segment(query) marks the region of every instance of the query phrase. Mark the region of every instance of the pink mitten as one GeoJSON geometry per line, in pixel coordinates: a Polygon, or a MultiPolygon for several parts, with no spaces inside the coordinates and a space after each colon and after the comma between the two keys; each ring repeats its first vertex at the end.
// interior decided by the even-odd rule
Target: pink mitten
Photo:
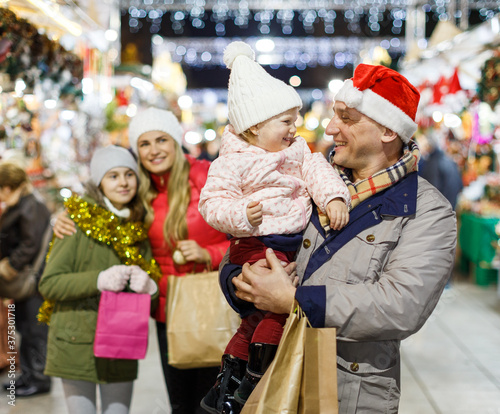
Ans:
{"type": "Polygon", "coordinates": [[[98,278],[97,283],[97,287],[100,291],[104,291],[104,290],[116,292],[122,291],[125,287],[130,277],[130,267],[125,265],[115,265],[105,270],[100,272],[98,278]]]}
{"type": "Polygon", "coordinates": [[[146,293],[152,295],[157,292],[157,286],[155,282],[151,279],[147,273],[138,266],[134,265],[129,267],[131,271],[130,276],[130,289],[138,293],[146,293]]]}

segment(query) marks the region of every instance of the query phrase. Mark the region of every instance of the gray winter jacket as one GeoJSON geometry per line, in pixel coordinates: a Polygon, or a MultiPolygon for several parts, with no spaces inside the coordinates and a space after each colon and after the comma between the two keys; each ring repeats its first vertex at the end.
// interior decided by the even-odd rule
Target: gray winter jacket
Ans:
{"type": "Polygon", "coordinates": [[[339,413],[397,413],[400,394],[400,342],[420,329],[434,309],[453,268],[457,232],[455,215],[449,203],[434,187],[414,173],[378,197],[373,196],[352,210],[351,218],[352,234],[343,241],[328,241],[317,221],[313,219],[304,233],[303,245],[296,260],[301,281],[296,297],[314,326],[337,327],[337,348],[339,413]]]}
{"type": "MultiPolygon", "coordinates": [[[[388,414],[397,413],[400,396],[400,342],[420,329],[434,309],[451,274],[454,262],[457,235],[456,218],[450,204],[438,190],[414,172],[386,190],[362,202],[351,211],[349,224],[341,231],[325,233],[314,213],[306,230],[296,260],[300,283],[295,296],[314,327],[337,327],[337,370],[339,407],[339,414],[388,414]]],[[[221,286],[230,305],[243,316],[249,315],[255,309],[253,305],[236,298],[231,279],[241,272],[239,265],[228,264],[221,269],[221,286]]]]}

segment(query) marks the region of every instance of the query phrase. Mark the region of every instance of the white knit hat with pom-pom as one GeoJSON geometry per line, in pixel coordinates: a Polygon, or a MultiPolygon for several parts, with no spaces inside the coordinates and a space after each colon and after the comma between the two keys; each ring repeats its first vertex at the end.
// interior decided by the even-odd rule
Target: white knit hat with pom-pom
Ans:
{"type": "Polygon", "coordinates": [[[260,65],[255,60],[255,54],[249,45],[243,42],[237,41],[228,45],[225,50],[223,59],[225,64],[231,71],[228,90],[228,116],[230,122],[238,134],[260,123],[295,107],[302,108],[302,102],[300,97],[294,88],[280,80],[273,77],[260,65]]]}

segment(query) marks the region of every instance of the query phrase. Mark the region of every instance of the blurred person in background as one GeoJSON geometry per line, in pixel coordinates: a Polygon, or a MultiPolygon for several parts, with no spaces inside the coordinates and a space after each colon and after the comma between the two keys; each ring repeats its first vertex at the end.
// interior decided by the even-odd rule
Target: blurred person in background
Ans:
{"type": "Polygon", "coordinates": [[[422,155],[419,164],[419,175],[429,182],[441,192],[450,203],[455,211],[458,197],[463,188],[462,176],[458,166],[452,158],[441,149],[438,137],[436,132],[429,130],[416,136],[416,140],[422,155]]]}
{"type": "MultiPolygon", "coordinates": [[[[0,277],[6,280],[13,280],[25,266],[32,264],[43,246],[43,237],[50,223],[50,213],[45,204],[33,190],[25,169],[13,161],[1,161],[0,166],[0,200],[3,204],[0,220],[0,277]]],[[[27,298],[15,301],[15,316],[16,328],[21,336],[20,351],[19,355],[21,374],[15,380],[15,391],[17,397],[29,396],[49,392],[51,387],[51,379],[44,374],[47,334],[47,326],[39,324],[36,317],[43,300],[37,290],[27,298]]],[[[11,386],[10,380],[3,388],[11,386]]]]}

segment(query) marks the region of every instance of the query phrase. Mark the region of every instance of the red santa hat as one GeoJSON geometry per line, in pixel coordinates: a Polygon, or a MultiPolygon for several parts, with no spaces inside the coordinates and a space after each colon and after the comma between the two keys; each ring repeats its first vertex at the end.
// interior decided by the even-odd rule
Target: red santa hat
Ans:
{"type": "Polygon", "coordinates": [[[407,79],[397,72],[386,67],[363,64],[359,64],[355,70],[353,78],[345,81],[342,87],[336,95],[334,100],[343,102],[349,107],[355,109],[382,125],[397,133],[404,143],[408,143],[417,129],[415,121],[420,95],[418,91],[407,79]]]}

